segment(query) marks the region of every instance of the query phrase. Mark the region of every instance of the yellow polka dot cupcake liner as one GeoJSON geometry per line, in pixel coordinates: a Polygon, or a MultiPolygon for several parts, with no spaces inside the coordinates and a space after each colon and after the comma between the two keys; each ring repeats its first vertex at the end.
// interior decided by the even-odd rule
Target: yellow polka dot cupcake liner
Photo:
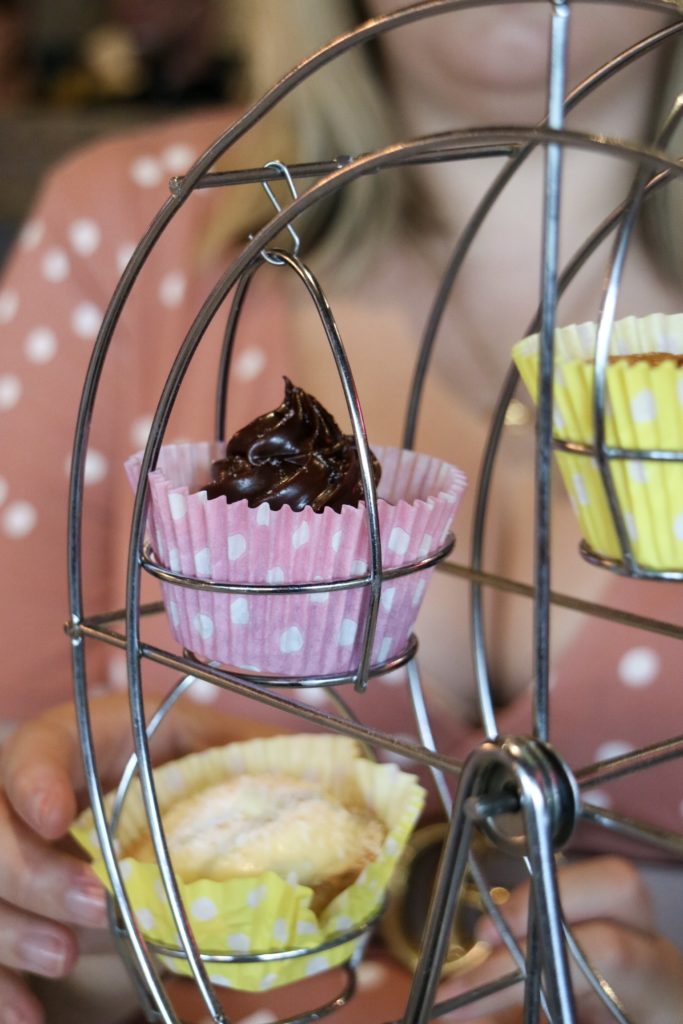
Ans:
{"type": "MultiPolygon", "coordinates": [[[[359,745],[349,738],[320,735],[291,735],[235,743],[174,761],[155,770],[155,783],[161,814],[173,803],[223,779],[243,773],[277,773],[317,780],[347,803],[366,806],[384,825],[387,833],[377,858],[317,916],[311,909],[312,890],[268,872],[249,878],[238,878],[220,882],[202,878],[187,884],[178,879],[179,891],[199,949],[203,955],[248,955],[308,949],[312,952],[277,960],[250,962],[205,962],[212,983],[245,991],[263,991],[309,977],[347,962],[362,940],[361,936],[321,949],[380,913],[390,880],[423,808],[425,794],[415,777],[390,764],[378,764],[362,757],[359,745]]],[[[125,798],[116,837],[121,869],[128,897],[143,935],[154,946],[181,948],[157,863],[142,863],[125,854],[149,829],[139,785],[135,781],[125,798]]],[[[73,836],[92,858],[94,869],[107,887],[111,888],[98,843],[91,811],[83,812],[72,829],[73,836]]],[[[172,973],[191,976],[192,971],[184,957],[159,953],[160,960],[172,973]]],[[[105,798],[110,815],[115,795],[105,798]]]]}
{"type": "MultiPolygon", "coordinates": [[[[634,450],[683,451],[683,366],[672,359],[625,358],[658,354],[683,355],[683,315],[653,314],[643,318],[628,317],[614,324],[606,373],[605,434],[607,447],[634,450]]],[[[609,468],[634,559],[640,569],[655,572],[683,572],[683,463],[659,460],[609,458],[609,468]]],[[[555,339],[554,406],[554,438],[590,446],[594,444],[593,396],[596,323],[586,323],[557,329],[555,339]]],[[[586,545],[599,557],[621,563],[623,555],[598,464],[593,457],[557,451],[557,461],[586,545]]],[[[513,349],[514,361],[533,400],[537,400],[539,335],[522,339],[513,349]]]]}

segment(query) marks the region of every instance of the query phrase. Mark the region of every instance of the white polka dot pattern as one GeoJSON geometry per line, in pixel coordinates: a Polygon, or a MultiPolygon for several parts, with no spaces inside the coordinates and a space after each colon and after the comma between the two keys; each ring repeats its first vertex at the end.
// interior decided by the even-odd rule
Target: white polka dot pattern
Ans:
{"type": "Polygon", "coordinates": [[[147,442],[153,419],[152,414],[147,414],[135,418],[131,424],[129,434],[132,446],[136,448],[144,448],[147,442]]]}
{"type": "Polygon", "coordinates": [[[238,625],[247,625],[250,621],[249,606],[247,600],[243,597],[235,597],[230,604],[230,619],[233,624],[238,625]]]}
{"type": "Polygon", "coordinates": [[[634,750],[633,744],[624,740],[615,740],[602,743],[595,752],[595,761],[609,760],[629,754],[634,750]]]}
{"type": "Polygon", "coordinates": [[[389,536],[388,547],[390,551],[401,556],[405,554],[408,549],[410,541],[410,536],[405,530],[400,527],[394,527],[389,536]]]}
{"type": "Polygon", "coordinates": [[[249,906],[253,908],[257,907],[264,901],[266,894],[266,889],[262,886],[256,886],[249,894],[247,901],[249,906]]]}
{"type": "MultiPolygon", "coordinates": [[[[681,449],[680,403],[683,396],[683,368],[674,360],[653,361],[637,359],[611,361],[606,369],[607,397],[605,412],[605,434],[607,445],[632,449],[681,449]]],[[[623,518],[635,561],[644,569],[683,571],[683,529],[679,529],[677,516],[683,511],[683,471],[679,462],[612,459],[609,469],[615,496],[623,518]]],[[[595,340],[594,323],[558,329],[556,339],[555,399],[565,422],[560,432],[561,439],[592,445],[594,430],[592,413],[595,340]]],[[[593,551],[609,560],[624,560],[602,475],[594,459],[559,451],[557,458],[584,539],[593,551]]],[[[683,353],[681,315],[655,314],[641,318],[629,317],[615,323],[609,341],[614,354],[633,355],[655,352],[683,353]]],[[[536,391],[538,372],[538,335],[516,344],[512,355],[531,394],[536,391]]]]}
{"type": "Polygon", "coordinates": [[[591,789],[586,792],[586,801],[599,807],[608,810],[612,808],[613,802],[609,794],[603,790],[597,789],[591,789]]]}
{"type": "Polygon", "coordinates": [[[79,218],[72,223],[68,230],[68,235],[71,246],[78,255],[85,258],[92,256],[99,247],[101,239],[101,229],[94,220],[86,218],[79,218]]]}
{"type": "Polygon", "coordinates": [[[304,642],[304,638],[299,628],[295,626],[292,626],[282,632],[280,638],[280,651],[284,654],[289,654],[297,652],[303,648],[304,642]]]}
{"type": "Polygon", "coordinates": [[[213,684],[207,681],[199,679],[195,679],[188,692],[189,698],[199,704],[211,704],[216,702],[220,695],[220,688],[213,684]]]}
{"type": "Polygon", "coordinates": [[[660,659],[658,654],[652,647],[639,646],[631,649],[624,653],[617,664],[617,675],[621,682],[628,687],[637,688],[648,686],[654,682],[660,670],[660,659]]]}
{"type": "Polygon", "coordinates": [[[124,653],[116,652],[108,657],[107,664],[107,677],[110,684],[114,689],[123,689],[127,687],[128,681],[126,657],[124,653]]]}
{"type": "Polygon", "coordinates": [[[235,378],[245,383],[256,380],[265,371],[267,360],[263,349],[252,346],[241,351],[235,360],[234,367],[235,378]]]}
{"type": "Polygon", "coordinates": [[[5,289],[0,292],[0,324],[7,324],[15,317],[19,306],[19,297],[16,291],[12,289],[5,289]]]}
{"type": "Polygon", "coordinates": [[[0,411],[12,409],[18,403],[22,393],[22,385],[19,377],[14,374],[4,374],[0,376],[0,411]]]}
{"type": "Polygon", "coordinates": [[[186,278],[183,272],[179,271],[169,271],[161,280],[158,293],[161,304],[166,307],[172,309],[177,308],[184,300],[187,284],[186,278]]]}
{"type": "Polygon", "coordinates": [[[195,571],[198,576],[203,577],[209,577],[211,570],[211,563],[210,552],[208,548],[203,548],[195,553],[194,559],[195,565],[195,571]]]}
{"type": "Polygon", "coordinates": [[[43,239],[45,232],[45,224],[39,220],[28,220],[21,230],[18,239],[18,246],[25,251],[31,251],[37,248],[43,239]]]}
{"type": "Polygon", "coordinates": [[[270,506],[266,503],[262,503],[256,510],[256,523],[260,526],[268,526],[270,522],[271,512],[270,506]]]}
{"type": "Polygon", "coordinates": [[[141,908],[136,911],[136,918],[141,929],[147,932],[152,931],[156,924],[156,919],[150,910],[146,908],[141,908]]]}
{"type": "Polygon", "coordinates": [[[174,493],[169,496],[169,502],[172,519],[178,521],[186,517],[187,511],[187,500],[184,494],[174,493]]]}
{"type": "Polygon", "coordinates": [[[194,628],[200,637],[205,640],[209,639],[213,636],[215,627],[212,619],[207,615],[199,613],[194,617],[193,624],[194,628]]]}
{"type": "Polygon", "coordinates": [[[80,338],[84,340],[92,340],[97,336],[102,320],[102,311],[95,303],[88,301],[83,301],[76,306],[73,312],[71,320],[71,324],[75,334],[80,338]]]}
{"type": "MultiPolygon", "coordinates": [[[[215,457],[207,445],[164,445],[157,472],[151,476],[150,485],[157,529],[154,546],[162,563],[192,575],[237,583],[266,583],[272,585],[364,577],[368,571],[367,525],[363,509],[346,508],[341,515],[328,510],[321,516],[308,509],[299,514],[286,507],[273,514],[266,504],[250,510],[244,502],[208,501],[203,493],[187,493],[185,486],[173,486],[167,478],[178,465],[178,484],[206,478],[206,460],[215,457]],[[325,566],[325,578],[315,569],[325,566]],[[168,547],[168,558],[163,555],[164,542],[168,547]]],[[[172,622],[175,639],[204,658],[253,671],[299,677],[353,672],[358,666],[364,632],[361,627],[367,591],[360,587],[327,592],[232,596],[225,593],[183,592],[171,584],[162,588],[166,602],[173,600],[172,622]]],[[[419,547],[430,550],[447,529],[454,511],[454,502],[432,500],[428,503],[380,503],[384,564],[391,567],[416,558],[419,547]],[[419,528],[411,531],[410,524],[419,514],[419,528]]],[[[428,574],[393,579],[383,585],[372,653],[372,663],[386,662],[404,649],[415,619],[428,574]]],[[[420,460],[420,472],[410,468],[411,479],[433,476],[457,500],[462,479],[455,473],[444,485],[444,464],[410,453],[412,459],[420,460]]],[[[389,455],[388,479],[399,470],[398,455],[389,455]]],[[[141,459],[138,455],[128,468],[133,480],[141,459]]]]}
{"type": "Polygon", "coordinates": [[[233,534],[228,537],[228,557],[231,562],[236,561],[246,554],[247,548],[247,543],[243,534],[233,534]]]}
{"type": "Polygon", "coordinates": [[[115,262],[119,274],[122,274],[130,260],[136,247],[134,242],[127,242],[118,246],[115,256],[115,262]]]}
{"type": "Polygon", "coordinates": [[[294,530],[292,537],[292,547],[296,549],[301,547],[308,543],[310,536],[310,528],[307,522],[304,522],[294,530]]]}
{"type": "Polygon", "coordinates": [[[57,352],[57,337],[54,331],[48,326],[38,326],[29,331],[24,341],[24,351],[27,359],[31,362],[37,364],[44,364],[50,362],[55,356],[57,352]]]}
{"type": "Polygon", "coordinates": [[[627,472],[632,482],[639,484],[647,484],[648,480],[647,469],[645,463],[641,461],[627,461],[627,472]]]}
{"type": "Polygon", "coordinates": [[[657,411],[655,398],[652,392],[648,389],[644,389],[632,397],[630,405],[632,417],[635,423],[639,424],[648,423],[655,419],[657,411]]]}
{"type": "Polygon", "coordinates": [[[93,486],[103,481],[107,475],[109,467],[108,460],[104,454],[94,449],[89,449],[86,454],[84,470],[84,486],[93,486]]]}
{"type": "Polygon", "coordinates": [[[17,500],[6,505],[1,519],[2,529],[7,537],[13,539],[21,539],[29,535],[37,525],[38,517],[36,508],[28,501],[17,500]]]}
{"type": "Polygon", "coordinates": [[[57,247],[53,247],[45,252],[41,261],[41,269],[44,279],[51,283],[60,283],[66,280],[69,275],[71,267],[68,255],[64,249],[57,247]]]}
{"type": "Polygon", "coordinates": [[[145,189],[158,187],[163,181],[164,177],[164,172],[158,160],[151,156],[143,155],[136,158],[130,166],[130,175],[134,183],[140,187],[145,189]]]}
{"type": "Polygon", "coordinates": [[[265,1009],[260,1009],[240,1019],[235,1024],[275,1024],[278,1018],[272,1011],[265,1009]]]}
{"type": "Polygon", "coordinates": [[[675,538],[679,541],[683,541],[683,512],[678,513],[674,519],[673,525],[673,529],[675,538]]]}
{"type": "Polygon", "coordinates": [[[340,647],[345,647],[352,646],[355,640],[358,628],[358,624],[355,620],[346,618],[342,622],[341,627],[339,632],[338,641],[340,647]]]}
{"type": "Polygon", "coordinates": [[[200,921],[208,921],[216,917],[218,913],[218,909],[213,901],[207,897],[200,897],[193,901],[190,908],[191,914],[200,921]]]}
{"type": "Polygon", "coordinates": [[[380,989],[385,985],[387,978],[387,968],[382,964],[376,961],[366,960],[360,963],[357,969],[357,979],[360,990],[366,991],[380,989]]]}
{"type": "Polygon", "coordinates": [[[169,174],[176,175],[185,174],[196,158],[195,148],[186,143],[179,142],[166,147],[161,156],[162,163],[165,169],[169,174]]]}

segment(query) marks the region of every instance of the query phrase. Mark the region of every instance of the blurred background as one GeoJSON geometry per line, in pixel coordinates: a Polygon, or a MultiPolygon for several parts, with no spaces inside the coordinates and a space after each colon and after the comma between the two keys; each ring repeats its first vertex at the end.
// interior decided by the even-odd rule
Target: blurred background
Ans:
{"type": "Polygon", "coordinates": [[[130,125],[169,116],[180,110],[225,102],[232,97],[239,75],[239,64],[225,9],[228,0],[29,0],[0,0],[0,262],[7,250],[46,168],[66,152],[98,135],[130,125]]]}

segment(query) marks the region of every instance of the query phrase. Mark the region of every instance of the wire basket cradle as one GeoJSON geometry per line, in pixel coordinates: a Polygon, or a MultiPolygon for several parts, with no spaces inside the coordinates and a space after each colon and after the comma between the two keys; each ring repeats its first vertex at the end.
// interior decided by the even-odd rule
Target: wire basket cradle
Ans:
{"type": "MultiPolygon", "coordinates": [[[[579,790],[683,754],[683,740],[676,739],[571,773],[548,744],[548,622],[551,603],[566,600],[549,592],[550,463],[552,448],[552,345],[558,296],[593,249],[614,230],[617,235],[599,327],[600,344],[596,359],[596,441],[589,453],[598,459],[623,551],[620,572],[680,579],[680,574],[649,574],[636,565],[611,483],[611,458],[682,459],[681,453],[613,450],[604,443],[604,376],[616,292],[631,231],[643,198],[682,173],[679,164],[663,149],[677,110],[655,149],[565,130],[564,111],[635,59],[677,34],[680,22],[654,34],[598,72],[566,99],[563,90],[569,6],[553,6],[548,122],[532,128],[465,129],[408,141],[369,154],[288,168],[292,178],[314,178],[314,184],[273,217],[246,246],[212,290],[179,351],[161,395],[144,455],[132,521],[126,611],[86,616],[81,595],[81,516],[87,439],[98,383],[119,316],[142,266],[178,209],[198,189],[251,181],[271,183],[284,175],[281,166],[220,173],[210,171],[217,159],[300,82],[345,51],[399,27],[471,6],[459,0],[429,0],[370,22],[318,52],[293,70],[214,144],[183,179],[171,182],[171,195],[134,253],[107,311],[86,380],[74,444],[69,527],[71,635],[77,707],[93,813],[115,897],[114,924],[139,983],[149,1020],[176,1021],[154,954],[186,958],[213,1021],[228,1021],[208,974],[212,957],[197,948],[171,867],[152,776],[148,737],[195,677],[361,740],[368,747],[401,754],[432,769],[451,822],[404,1021],[421,1022],[493,991],[493,986],[438,1005],[433,1001],[467,864],[519,968],[499,985],[527,981],[526,1020],[536,1020],[541,1004],[550,1020],[563,1023],[576,1019],[568,968],[569,957],[577,958],[616,1021],[628,1020],[617,999],[592,971],[564,925],[556,887],[554,857],[580,815],[624,835],[636,835],[680,856],[682,839],[583,803],[579,790]],[[498,739],[484,644],[481,592],[485,584],[514,590],[516,582],[488,576],[481,567],[489,487],[505,415],[517,382],[516,370],[506,378],[494,419],[477,495],[478,514],[470,566],[445,566],[472,581],[474,654],[486,741],[464,765],[435,748],[412,641],[399,658],[370,666],[373,631],[384,578],[376,503],[359,401],[329,305],[315,279],[294,253],[273,249],[274,240],[306,210],[363,175],[412,163],[506,156],[510,159],[462,234],[443,279],[425,333],[405,428],[404,446],[412,445],[425,375],[447,298],[473,238],[503,188],[530,151],[540,145],[547,153],[542,303],[532,327],[541,333],[537,463],[537,549],[535,586],[535,717],[532,737],[498,739]],[[217,396],[216,437],[222,438],[231,344],[250,277],[261,264],[264,251],[290,267],[304,283],[315,304],[336,361],[360,455],[369,527],[369,570],[365,575],[323,586],[312,581],[297,590],[363,587],[367,594],[363,653],[356,673],[286,681],[285,685],[325,685],[334,696],[341,713],[328,715],[267,689],[277,680],[206,666],[186,651],[182,656],[141,642],[140,615],[159,612],[159,606],[139,607],[142,570],[179,586],[240,592],[240,584],[209,584],[157,566],[144,545],[148,474],[155,466],[175,397],[207,327],[234,291],[217,396]],[[91,639],[126,648],[135,755],[120,785],[119,808],[134,772],[139,774],[164,887],[180,938],[178,949],[157,949],[142,935],[128,899],[115,848],[116,815],[105,810],[90,725],[84,646],[91,639]],[[632,193],[560,274],[557,251],[562,148],[567,146],[612,153],[638,165],[632,193]],[[470,843],[476,824],[504,849],[526,856],[533,884],[538,937],[552,955],[541,957],[537,943],[530,942],[526,959],[493,903],[470,843]],[[348,712],[337,688],[348,683],[362,692],[372,674],[406,664],[421,747],[365,726],[348,712]],[[140,664],[147,658],[183,676],[147,729],[140,664]],[[497,817],[521,811],[525,840],[502,833],[497,817]],[[445,775],[460,778],[453,809],[445,775]],[[124,619],[124,632],[113,626],[124,619]]],[[[296,1020],[315,1019],[346,1001],[353,992],[354,953],[342,996],[296,1020]]],[[[368,934],[369,926],[339,935],[337,945],[368,934]]],[[[679,14],[676,5],[660,0],[649,8],[679,14]]],[[[406,572],[427,568],[437,558],[408,566],[406,572]]],[[[252,589],[276,593],[288,590],[276,584],[252,589]]],[[[307,949],[286,951],[294,957],[312,953],[307,949]]],[[[213,958],[240,960],[239,955],[217,954],[213,958]]],[[[451,543],[439,550],[438,558],[447,556],[451,543]]]]}

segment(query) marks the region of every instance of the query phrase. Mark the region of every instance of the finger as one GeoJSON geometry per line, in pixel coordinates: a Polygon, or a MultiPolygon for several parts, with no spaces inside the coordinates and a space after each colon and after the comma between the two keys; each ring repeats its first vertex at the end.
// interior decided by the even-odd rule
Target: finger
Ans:
{"type": "Polygon", "coordinates": [[[201,705],[182,698],[172,709],[153,738],[151,746],[154,761],[158,762],[234,741],[242,741],[276,734],[282,730],[270,725],[216,711],[214,707],[201,705]]]}
{"type": "MultiPolygon", "coordinates": [[[[19,816],[46,839],[60,838],[68,830],[77,810],[77,793],[83,791],[85,783],[74,709],[70,703],[51,710],[20,728],[4,745],[0,765],[5,792],[19,816]]],[[[169,713],[155,735],[151,745],[153,760],[159,762],[217,744],[271,734],[274,728],[219,713],[212,709],[181,701],[169,713]]],[[[125,694],[111,694],[95,699],[91,706],[91,725],[99,775],[105,785],[114,784],[133,750],[129,704],[125,694]]],[[[158,701],[151,701],[147,717],[154,713],[158,701]]]]}
{"type": "MultiPolygon", "coordinates": [[[[594,921],[577,928],[575,934],[576,939],[589,962],[609,984],[623,1004],[627,1014],[635,1019],[647,1020],[649,1024],[674,1024],[680,1021],[680,1008],[683,1003],[683,958],[678,950],[664,939],[636,928],[620,926],[611,921],[594,921]]],[[[579,998],[591,990],[585,975],[574,972],[575,986],[579,998]]],[[[601,1020],[602,1016],[596,1013],[595,1020],[601,1020]]],[[[605,1020],[614,1019],[605,1013],[605,1020]]],[[[592,1006],[598,1005],[593,996],[592,1006]]]]}
{"type": "Polygon", "coordinates": [[[106,899],[104,889],[88,865],[42,841],[19,820],[0,793],[0,898],[13,905],[47,918],[92,927],[103,927],[106,922],[106,899]]]}
{"type": "Polygon", "coordinates": [[[54,714],[42,716],[22,727],[3,745],[1,767],[3,788],[16,812],[27,824],[46,839],[57,839],[64,835],[76,814],[75,784],[79,774],[77,760],[78,748],[66,714],[57,714],[57,708],[54,714]]]}
{"type": "MultiPolygon", "coordinates": [[[[579,922],[594,919],[609,919],[629,926],[650,930],[653,926],[653,911],[648,892],[635,866],[627,860],[613,856],[593,858],[564,866],[558,873],[560,899],[565,919],[570,922],[579,922]]],[[[530,887],[528,882],[513,891],[503,910],[504,917],[513,934],[517,937],[526,935],[528,902],[530,887]]],[[[490,918],[482,918],[476,929],[477,937],[494,946],[502,942],[497,929],[490,918]]]]}
{"type": "Polygon", "coordinates": [[[4,967],[36,974],[51,978],[63,977],[73,968],[77,957],[77,942],[74,934],[66,927],[24,912],[15,907],[0,902],[0,961],[4,967]]]}
{"type": "MultiPolygon", "coordinates": [[[[582,924],[571,930],[588,961],[610,985],[628,1012],[636,1019],[647,1019],[650,1024],[671,1024],[680,1020],[680,1007],[683,1001],[683,958],[671,944],[651,934],[607,920],[597,920],[582,924]]],[[[442,991],[445,997],[460,995],[503,977],[514,969],[512,958],[505,949],[497,948],[483,964],[452,982],[442,991]]],[[[521,1007],[523,1000],[523,983],[518,983],[452,1012],[452,1021],[474,1021],[484,1014],[495,1014],[521,1007]]],[[[600,1003],[588,979],[570,957],[570,976],[575,997],[591,1007],[580,1019],[601,1020],[600,1003]]],[[[605,1011],[608,1020],[613,1018],[605,1011]]]]}
{"type": "Polygon", "coordinates": [[[0,1024],[45,1024],[45,1013],[39,1002],[19,976],[0,967],[0,1024]]]}

